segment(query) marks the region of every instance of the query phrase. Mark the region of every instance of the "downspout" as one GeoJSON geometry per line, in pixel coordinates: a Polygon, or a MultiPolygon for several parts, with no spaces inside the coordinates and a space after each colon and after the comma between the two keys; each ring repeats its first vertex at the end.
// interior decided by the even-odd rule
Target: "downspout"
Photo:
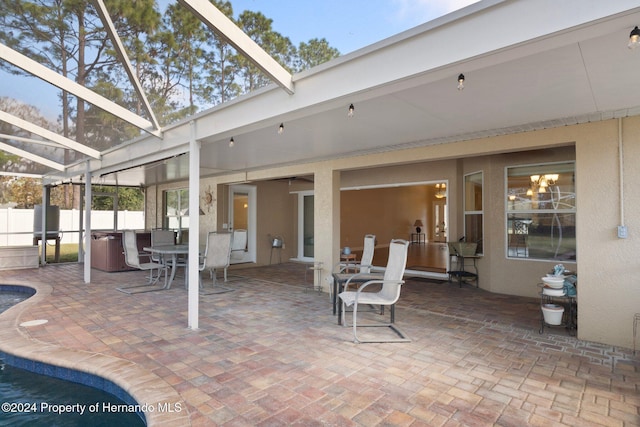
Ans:
{"type": "Polygon", "coordinates": [[[624,211],[624,155],[623,148],[622,125],[622,118],[618,118],[618,140],[619,162],[619,192],[620,214],[620,225],[624,230],[625,238],[626,236],[625,218],[624,211]]]}

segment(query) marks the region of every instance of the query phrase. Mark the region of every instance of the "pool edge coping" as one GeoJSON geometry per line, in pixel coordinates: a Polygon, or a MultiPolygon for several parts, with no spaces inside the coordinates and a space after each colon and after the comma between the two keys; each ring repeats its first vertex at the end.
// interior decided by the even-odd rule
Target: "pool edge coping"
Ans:
{"type": "Polygon", "coordinates": [[[69,349],[59,345],[40,341],[29,336],[21,325],[22,316],[27,309],[44,301],[53,293],[52,285],[35,283],[27,285],[6,283],[6,285],[34,289],[35,293],[23,301],[8,309],[0,314],[0,351],[13,356],[101,377],[118,386],[140,404],[156,408],[163,404],[181,405],[183,416],[173,412],[144,411],[146,424],[150,427],[167,426],[191,426],[189,408],[180,395],[171,385],[151,371],[131,361],[113,356],[82,350],[69,349]]]}

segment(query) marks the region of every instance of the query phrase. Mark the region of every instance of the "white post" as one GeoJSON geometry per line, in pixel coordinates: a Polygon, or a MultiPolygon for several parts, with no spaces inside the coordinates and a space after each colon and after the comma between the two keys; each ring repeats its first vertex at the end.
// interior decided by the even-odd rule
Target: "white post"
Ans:
{"type": "Polygon", "coordinates": [[[85,224],[84,249],[85,247],[84,256],[84,283],[90,283],[91,279],[91,208],[92,196],[91,179],[90,164],[87,160],[85,175],[85,224]]]}
{"type": "Polygon", "coordinates": [[[196,139],[196,123],[191,121],[190,126],[189,161],[189,213],[190,218],[189,225],[189,230],[188,281],[188,327],[194,330],[198,329],[199,311],[199,224],[200,219],[199,216],[200,209],[199,205],[200,157],[200,144],[196,139]]]}
{"type": "Polygon", "coordinates": [[[40,223],[41,223],[41,259],[41,263],[43,266],[46,265],[46,246],[47,228],[46,224],[47,216],[47,202],[49,201],[48,192],[46,186],[43,186],[42,195],[41,207],[42,207],[40,223]]]}

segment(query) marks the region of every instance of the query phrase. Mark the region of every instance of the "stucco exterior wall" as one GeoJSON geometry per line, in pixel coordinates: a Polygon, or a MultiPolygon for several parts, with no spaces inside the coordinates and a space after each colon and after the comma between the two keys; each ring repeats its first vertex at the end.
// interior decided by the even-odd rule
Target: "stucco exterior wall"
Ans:
{"type": "MultiPolygon", "coordinates": [[[[446,179],[449,183],[450,237],[461,234],[463,216],[462,193],[464,174],[480,171],[484,172],[484,257],[479,261],[480,286],[492,292],[537,297],[539,279],[557,262],[506,259],[505,206],[505,167],[576,159],[577,245],[578,264],[567,266],[578,271],[578,338],[586,340],[627,347],[632,347],[632,325],[634,313],[640,312],[640,287],[634,282],[640,269],[636,254],[640,252],[640,192],[636,191],[640,182],[640,172],[635,164],[640,155],[640,116],[621,120],[621,137],[624,155],[623,193],[619,191],[620,181],[618,120],[613,120],[503,136],[424,147],[246,173],[242,175],[203,179],[201,190],[210,186],[216,189],[216,212],[209,213],[200,219],[219,226],[224,208],[218,194],[225,184],[241,181],[248,182],[306,174],[314,175],[315,207],[315,260],[324,264],[323,278],[327,278],[339,258],[340,240],[340,188],[429,181],[446,179]],[[629,231],[628,239],[617,239],[616,228],[623,220],[629,231]],[[626,214],[621,218],[622,205],[626,214]]],[[[286,188],[282,190],[264,187],[265,198],[259,197],[259,205],[260,229],[269,229],[276,225],[271,216],[273,196],[278,198],[277,221],[282,226],[291,222],[289,244],[295,244],[295,201],[286,188]],[[283,195],[274,196],[272,191],[282,191],[283,195]]],[[[266,251],[258,250],[258,263],[265,263],[266,251]]],[[[147,194],[148,205],[157,197],[147,194]]],[[[326,279],[322,286],[328,290],[326,279]]]]}
{"type": "Polygon", "coordinates": [[[632,348],[632,326],[634,313],[640,312],[640,286],[635,282],[640,268],[637,255],[640,250],[640,231],[639,198],[640,171],[637,167],[637,162],[640,157],[640,118],[622,119],[621,136],[623,152],[623,193],[619,192],[620,182],[618,120],[585,126],[583,136],[576,143],[579,215],[577,224],[579,287],[578,298],[579,314],[578,331],[581,339],[632,348]],[[621,223],[621,206],[624,206],[624,221],[629,231],[629,238],[619,239],[615,230],[621,223]]]}

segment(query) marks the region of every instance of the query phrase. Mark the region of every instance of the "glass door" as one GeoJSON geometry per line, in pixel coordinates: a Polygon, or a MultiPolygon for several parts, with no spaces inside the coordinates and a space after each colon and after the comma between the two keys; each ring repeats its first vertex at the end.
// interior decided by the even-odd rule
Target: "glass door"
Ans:
{"type": "Polygon", "coordinates": [[[298,200],[298,231],[298,258],[307,261],[312,261],[314,257],[314,195],[312,191],[298,193],[298,200]]]}
{"type": "Polygon", "coordinates": [[[235,185],[230,187],[230,209],[229,218],[231,219],[229,231],[234,233],[234,239],[232,245],[231,264],[252,262],[256,262],[256,187],[245,185],[235,185]]]}
{"type": "Polygon", "coordinates": [[[433,241],[436,242],[442,243],[447,241],[447,235],[448,231],[447,222],[447,207],[446,200],[440,198],[440,200],[433,202],[433,221],[432,225],[433,233],[433,241]]]}

